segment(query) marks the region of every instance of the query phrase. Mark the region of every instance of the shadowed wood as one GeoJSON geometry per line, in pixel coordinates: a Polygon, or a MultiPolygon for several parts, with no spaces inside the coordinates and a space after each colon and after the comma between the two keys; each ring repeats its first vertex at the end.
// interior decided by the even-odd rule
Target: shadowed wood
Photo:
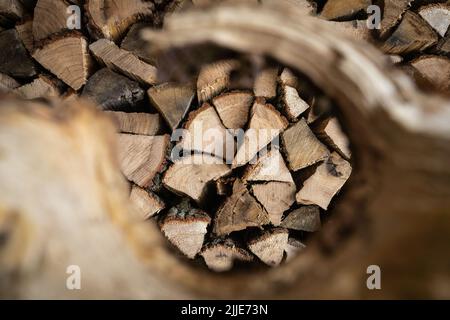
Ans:
{"type": "Polygon", "coordinates": [[[221,177],[228,174],[230,172],[230,168],[220,159],[209,155],[198,155],[187,156],[177,160],[171,165],[164,175],[163,182],[164,186],[176,193],[189,196],[198,203],[202,201],[207,190],[208,183],[221,177]]]}
{"type": "Polygon", "coordinates": [[[103,110],[114,110],[132,111],[136,105],[143,101],[146,92],[141,88],[138,83],[107,68],[103,68],[90,77],[82,91],[81,97],[89,99],[97,104],[103,110]]]}
{"type": "Polygon", "coordinates": [[[261,206],[249,192],[243,183],[238,179],[234,182],[233,189],[233,194],[225,200],[225,201],[217,211],[214,221],[213,232],[218,236],[223,236],[235,231],[243,230],[249,227],[259,227],[268,224],[270,221],[268,215],[261,206]]]}
{"type": "Polygon", "coordinates": [[[165,206],[164,202],[155,194],[144,189],[134,184],[131,189],[130,195],[129,197],[130,201],[134,206],[137,211],[142,215],[143,219],[147,219],[159,213],[165,206]]]}
{"type": "Polygon", "coordinates": [[[0,74],[0,91],[3,92],[8,92],[20,86],[20,83],[19,83],[13,78],[5,74],[1,73],[0,74]]]}
{"type": "Polygon", "coordinates": [[[402,20],[396,30],[392,34],[384,43],[381,48],[385,53],[394,54],[405,54],[417,51],[422,51],[438,42],[438,36],[428,23],[418,15],[408,10],[404,15],[402,20]]]}
{"type": "Polygon", "coordinates": [[[131,27],[121,44],[121,48],[130,52],[137,56],[140,59],[154,66],[157,62],[154,55],[150,53],[147,49],[147,43],[142,39],[140,34],[143,29],[153,26],[149,23],[134,23],[131,27]]]}
{"type": "Polygon", "coordinates": [[[192,259],[199,253],[203,245],[205,235],[207,231],[207,227],[211,220],[211,218],[204,212],[198,209],[191,207],[187,202],[182,202],[182,203],[170,209],[168,213],[163,219],[160,224],[161,229],[163,233],[173,245],[174,245],[184,254],[189,258],[192,259]]]}
{"type": "Polygon", "coordinates": [[[252,106],[248,128],[249,130],[246,131],[233,161],[233,168],[242,166],[251,161],[252,161],[259,151],[270,143],[282,131],[287,127],[288,121],[270,104],[265,103],[264,99],[257,99],[252,106]]]}
{"type": "Polygon", "coordinates": [[[234,241],[228,238],[227,239],[215,241],[211,243],[206,244],[203,248],[200,253],[209,269],[218,272],[222,272],[227,271],[232,269],[235,260],[244,261],[253,261],[253,256],[243,248],[238,247],[234,241]]]}
{"type": "Polygon", "coordinates": [[[47,98],[56,97],[60,95],[59,90],[54,81],[47,77],[42,75],[40,76],[28,84],[21,86],[14,90],[18,94],[22,97],[26,99],[47,98]]]}
{"type": "Polygon", "coordinates": [[[289,168],[294,171],[304,168],[323,160],[329,156],[329,151],[316,137],[311,130],[304,119],[301,120],[286,130],[281,135],[281,137],[287,158],[289,168]]]}
{"type": "Polygon", "coordinates": [[[142,135],[148,135],[150,136],[158,134],[161,128],[161,120],[159,114],[139,113],[130,113],[110,111],[106,111],[106,113],[113,118],[119,131],[123,133],[130,133],[142,135]]]}
{"type": "Polygon", "coordinates": [[[315,232],[319,230],[321,226],[320,214],[319,207],[315,206],[303,206],[289,213],[281,222],[281,226],[289,229],[310,232],[315,232]]]}
{"type": "Polygon", "coordinates": [[[278,182],[271,181],[266,183],[260,184],[256,184],[251,187],[255,197],[263,206],[268,213],[271,223],[276,226],[280,225],[282,216],[284,212],[288,210],[295,201],[296,187],[294,183],[278,182]]]}
{"type": "Polygon", "coordinates": [[[152,87],[148,91],[148,95],[153,105],[161,114],[172,130],[178,127],[178,126],[187,113],[195,94],[194,88],[190,85],[182,85],[169,83],[166,83],[152,87]]]}
{"type": "Polygon", "coordinates": [[[88,46],[93,55],[101,62],[111,69],[121,73],[131,78],[144,84],[151,85],[157,83],[157,69],[153,66],[142,61],[133,54],[125,50],[120,49],[115,43],[106,39],[101,39],[88,46]]]}
{"type": "Polygon", "coordinates": [[[32,60],[29,56],[16,30],[14,29],[11,29],[0,32],[0,48],[3,48],[0,52],[0,73],[4,73],[12,77],[27,78],[36,75],[36,69],[32,60]]]}
{"type": "Polygon", "coordinates": [[[232,129],[236,129],[243,128],[248,121],[249,111],[251,106],[253,102],[253,96],[251,93],[242,91],[236,91],[234,92],[225,93],[221,95],[216,97],[212,99],[213,104],[216,109],[219,116],[225,127],[232,129]]]}
{"type": "Polygon", "coordinates": [[[16,24],[15,28],[17,31],[19,37],[22,41],[25,47],[30,54],[33,52],[34,48],[34,44],[33,29],[32,31],[33,25],[33,21],[29,20],[21,24],[16,24]]]}
{"type": "Polygon", "coordinates": [[[441,37],[444,37],[446,34],[450,24],[450,2],[444,3],[432,4],[424,6],[419,9],[419,15],[435,30],[436,30],[441,37]]]}
{"type": "Polygon", "coordinates": [[[250,251],[254,253],[261,261],[270,266],[274,267],[280,264],[283,258],[285,248],[288,242],[288,231],[283,228],[274,228],[263,232],[259,235],[251,240],[248,245],[250,251]]]}
{"type": "Polygon", "coordinates": [[[296,199],[297,203],[308,205],[315,204],[326,210],[330,202],[335,195],[341,188],[350,176],[352,169],[349,163],[338,155],[337,153],[333,152],[328,160],[327,160],[318,166],[314,174],[304,182],[303,186],[297,194],[296,199]]]}
{"type": "Polygon", "coordinates": [[[361,11],[366,10],[369,5],[371,5],[371,0],[328,0],[325,5],[320,15],[324,18],[330,20],[338,19],[343,18],[350,18],[354,16],[361,11]]]}
{"type": "Polygon", "coordinates": [[[306,245],[304,244],[300,241],[292,237],[289,237],[288,242],[285,248],[286,259],[286,263],[294,259],[300,252],[306,248],[306,245]]]}
{"type": "Polygon", "coordinates": [[[278,68],[265,68],[259,72],[256,76],[254,86],[254,93],[256,97],[262,97],[268,99],[274,98],[277,93],[277,88],[278,68]]]}
{"type": "Polygon", "coordinates": [[[384,0],[384,7],[382,19],[380,25],[380,36],[385,37],[392,28],[396,26],[401,19],[402,19],[403,15],[410,6],[413,0],[384,0]]]}
{"type": "Polygon", "coordinates": [[[423,77],[432,83],[438,89],[444,92],[448,93],[450,90],[450,59],[446,57],[442,56],[423,55],[423,56],[417,58],[409,63],[419,72],[419,74],[423,77]]]}
{"type": "Polygon", "coordinates": [[[91,71],[92,61],[88,51],[88,44],[85,38],[79,35],[71,35],[60,38],[55,38],[33,53],[33,57],[44,67],[75,90],[79,89],[86,83],[91,71]]]}
{"type": "Polygon", "coordinates": [[[0,21],[4,19],[6,23],[10,23],[19,20],[24,16],[25,10],[21,1],[17,0],[0,0],[0,21]]]}
{"type": "Polygon", "coordinates": [[[240,62],[233,60],[223,60],[212,64],[206,65],[200,70],[197,81],[197,95],[199,102],[207,101],[214,97],[227,88],[230,84],[230,76],[232,71],[238,68],[240,62]]]}
{"type": "Polygon", "coordinates": [[[62,32],[62,31],[67,29],[67,22],[69,15],[67,12],[67,10],[70,5],[69,3],[63,0],[38,0],[34,9],[34,20],[32,30],[33,35],[35,41],[40,41],[45,39],[49,37],[50,35],[62,32]]]}
{"type": "Polygon", "coordinates": [[[313,130],[317,137],[322,141],[330,148],[337,152],[343,157],[347,160],[350,160],[351,154],[348,137],[343,132],[338,120],[334,118],[328,118],[314,126],[313,130]]]}
{"type": "Polygon", "coordinates": [[[159,136],[150,136],[126,134],[118,134],[118,153],[121,169],[126,178],[141,187],[147,187],[152,185],[154,176],[161,171],[165,163],[166,159],[165,159],[169,143],[169,135],[159,136]]]}

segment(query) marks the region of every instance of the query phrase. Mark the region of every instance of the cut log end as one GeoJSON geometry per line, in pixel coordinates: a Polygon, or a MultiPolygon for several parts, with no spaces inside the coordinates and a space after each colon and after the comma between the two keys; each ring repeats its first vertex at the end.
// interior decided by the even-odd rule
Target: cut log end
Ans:
{"type": "Polygon", "coordinates": [[[231,270],[233,266],[235,260],[244,261],[253,261],[253,256],[243,248],[238,247],[234,241],[230,239],[224,240],[218,240],[208,244],[204,246],[200,254],[203,258],[208,268],[216,272],[223,272],[231,270]]]}
{"type": "Polygon", "coordinates": [[[130,193],[130,201],[141,216],[145,219],[152,217],[157,214],[163,209],[165,208],[165,204],[155,193],[149,192],[138,186],[133,185],[130,193]]]}
{"type": "Polygon", "coordinates": [[[269,266],[273,267],[278,266],[281,262],[283,258],[285,249],[287,245],[289,235],[287,230],[283,228],[276,228],[264,231],[259,235],[251,240],[248,245],[251,252],[255,254],[260,260],[269,266]]]}

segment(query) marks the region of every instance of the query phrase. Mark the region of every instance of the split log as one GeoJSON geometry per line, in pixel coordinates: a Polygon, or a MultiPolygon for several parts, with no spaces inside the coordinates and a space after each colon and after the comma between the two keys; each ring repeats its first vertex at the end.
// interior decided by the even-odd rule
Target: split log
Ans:
{"type": "Polygon", "coordinates": [[[22,2],[18,0],[0,0],[0,23],[4,25],[9,25],[14,23],[14,22],[22,19],[24,15],[25,11],[22,2]]]}
{"type": "Polygon", "coordinates": [[[272,267],[278,266],[281,262],[283,258],[285,249],[288,242],[288,237],[289,235],[287,230],[283,228],[275,228],[264,231],[256,237],[249,241],[248,246],[251,252],[255,254],[261,261],[268,265],[272,267]]]}
{"type": "Polygon", "coordinates": [[[295,201],[296,191],[296,187],[294,183],[279,182],[271,181],[266,183],[252,185],[252,192],[255,197],[262,205],[268,213],[270,222],[275,226],[279,226],[281,222],[282,214],[289,209],[295,201]]]}
{"type": "Polygon", "coordinates": [[[226,128],[235,129],[244,128],[245,124],[247,123],[249,114],[250,108],[253,102],[253,96],[251,93],[243,91],[235,91],[233,92],[225,93],[219,96],[215,97],[212,101],[221,120],[226,128]]]}
{"type": "Polygon", "coordinates": [[[235,60],[225,60],[217,62],[202,67],[199,73],[197,81],[197,95],[199,102],[203,102],[209,100],[223,91],[230,86],[230,77],[232,71],[238,68],[239,62],[235,60]]]}
{"type": "Polygon", "coordinates": [[[383,10],[383,17],[380,24],[380,36],[384,38],[399,22],[402,18],[404,14],[411,5],[414,0],[385,0],[383,10]]]}
{"type": "Polygon", "coordinates": [[[288,237],[288,242],[285,249],[286,257],[286,262],[292,261],[294,257],[296,257],[299,252],[306,248],[306,245],[304,244],[300,241],[292,237],[288,237]]]}
{"type": "Polygon", "coordinates": [[[126,30],[133,24],[146,17],[151,17],[154,7],[153,3],[147,1],[137,0],[88,0],[85,6],[86,13],[89,20],[88,28],[92,35],[98,39],[103,38],[117,42],[120,40],[126,30]]]}
{"type": "Polygon", "coordinates": [[[446,34],[450,24],[450,2],[445,3],[439,3],[427,5],[419,8],[419,15],[443,38],[446,34]]]}
{"type": "Polygon", "coordinates": [[[0,92],[8,92],[20,86],[20,83],[19,83],[13,78],[5,74],[1,73],[0,74],[0,92]]]}
{"type": "Polygon", "coordinates": [[[361,12],[366,10],[369,5],[371,5],[371,0],[328,0],[322,10],[320,16],[328,20],[345,19],[353,18],[357,14],[361,12]]]}
{"type": "Polygon", "coordinates": [[[284,68],[279,77],[279,81],[281,85],[288,86],[293,88],[297,88],[299,84],[299,80],[297,76],[288,68],[284,68]]]}
{"type": "Polygon", "coordinates": [[[343,157],[347,160],[349,160],[351,156],[348,137],[343,132],[338,120],[334,117],[328,118],[314,126],[313,129],[314,132],[319,139],[330,148],[339,153],[343,157]]]}
{"type": "Polygon", "coordinates": [[[216,272],[222,272],[227,271],[232,269],[235,260],[244,261],[253,261],[253,256],[243,248],[238,247],[234,241],[228,238],[224,240],[216,240],[210,243],[206,244],[203,248],[200,253],[209,269],[210,269],[216,272]]]}
{"type": "Polygon", "coordinates": [[[118,152],[121,170],[127,179],[144,188],[151,186],[155,183],[153,180],[157,174],[161,172],[166,162],[166,157],[169,145],[169,135],[159,136],[150,136],[126,134],[118,134],[118,152]]]}
{"type": "Polygon", "coordinates": [[[138,186],[133,185],[130,194],[130,198],[129,196],[130,201],[134,206],[137,211],[142,215],[143,219],[148,219],[158,214],[161,210],[165,208],[165,204],[157,195],[152,192],[149,192],[138,186]]]}
{"type": "Polygon", "coordinates": [[[285,217],[281,223],[281,226],[288,229],[302,231],[311,232],[315,232],[319,230],[321,226],[320,213],[319,207],[315,206],[303,206],[291,212],[285,217]]]}
{"type": "Polygon", "coordinates": [[[91,71],[92,65],[92,60],[88,52],[88,44],[85,38],[78,34],[72,34],[67,36],[53,38],[41,48],[34,51],[33,56],[39,63],[64,82],[75,90],[79,89],[86,83],[91,71]]]}
{"type": "Polygon", "coordinates": [[[449,32],[446,37],[445,37],[439,41],[438,45],[436,46],[436,50],[438,53],[450,56],[450,32],[449,32]]]}
{"type": "Polygon", "coordinates": [[[173,245],[189,258],[192,259],[199,253],[202,248],[207,228],[211,220],[207,213],[195,208],[192,208],[188,202],[185,201],[170,209],[168,213],[163,219],[160,224],[161,229],[163,233],[173,245]]]}
{"type": "Polygon", "coordinates": [[[251,110],[250,119],[247,132],[246,131],[233,161],[233,168],[242,166],[251,161],[252,161],[259,151],[265,147],[285,129],[288,125],[288,121],[270,104],[266,104],[264,100],[259,98],[255,101],[251,110]]]}
{"type": "Polygon", "coordinates": [[[146,28],[150,28],[153,26],[148,23],[134,23],[123,40],[121,44],[121,48],[132,53],[142,60],[152,65],[156,65],[157,62],[155,56],[150,53],[150,50],[147,49],[148,44],[141,38],[141,31],[146,28]]]}
{"type": "Polygon", "coordinates": [[[41,75],[30,83],[17,88],[18,89],[13,90],[22,97],[26,99],[47,98],[56,97],[60,95],[59,89],[55,83],[55,81],[45,76],[41,75]]]}
{"type": "Polygon", "coordinates": [[[260,157],[255,165],[251,165],[247,168],[243,178],[244,182],[259,182],[272,181],[290,183],[294,183],[293,179],[290,172],[286,166],[285,162],[278,148],[273,148],[265,154],[260,157]]]}
{"type": "Polygon", "coordinates": [[[446,93],[450,92],[450,59],[443,56],[424,55],[417,58],[410,62],[410,63],[419,73],[423,77],[435,86],[439,90],[446,93]]]}
{"type": "Polygon", "coordinates": [[[89,99],[95,103],[104,110],[117,110],[130,111],[139,103],[144,100],[145,93],[136,82],[126,77],[116,73],[106,68],[103,68],[90,77],[82,91],[81,97],[89,99]]]}
{"type": "Polygon", "coordinates": [[[232,195],[226,199],[217,212],[214,220],[213,233],[218,236],[224,236],[230,234],[231,232],[243,230],[250,227],[260,227],[270,223],[268,215],[261,206],[249,192],[243,183],[238,179],[234,182],[232,195]]]}
{"type": "Polygon", "coordinates": [[[17,31],[19,37],[22,41],[25,47],[30,55],[34,50],[34,46],[33,29],[32,31],[33,25],[33,21],[29,20],[21,24],[18,24],[14,27],[17,31]]]}
{"type": "Polygon", "coordinates": [[[318,140],[309,127],[304,119],[301,120],[283,132],[281,135],[282,142],[287,156],[288,165],[292,171],[296,171],[314,164],[328,158],[329,152],[327,148],[318,140]]]}
{"type": "Polygon", "coordinates": [[[260,97],[268,99],[271,99],[275,97],[277,93],[278,68],[267,68],[260,71],[256,76],[254,86],[254,93],[256,97],[260,97]]]}
{"type": "Polygon", "coordinates": [[[60,33],[64,30],[68,30],[67,24],[67,20],[69,16],[67,10],[70,5],[69,3],[63,0],[38,0],[34,9],[34,21],[32,25],[32,32],[35,41],[41,41],[45,39],[54,34],[60,33]]]}
{"type": "Polygon", "coordinates": [[[154,107],[158,110],[172,130],[176,129],[187,114],[195,94],[195,90],[190,84],[186,85],[181,85],[170,83],[166,83],[152,87],[148,91],[148,95],[154,107]]]}
{"type": "Polygon", "coordinates": [[[438,39],[438,36],[428,23],[415,13],[407,11],[404,15],[402,20],[397,28],[381,47],[384,52],[390,54],[405,54],[417,51],[422,51],[437,43],[438,39]]]}
{"type": "Polygon", "coordinates": [[[234,156],[234,138],[228,130],[224,126],[214,108],[206,102],[200,108],[190,113],[187,121],[184,127],[187,131],[180,144],[179,145],[182,149],[192,151],[214,155],[216,157],[225,159],[227,163],[231,163],[234,156]]]}
{"type": "Polygon", "coordinates": [[[308,113],[307,120],[308,125],[313,125],[317,121],[331,116],[335,107],[330,99],[322,95],[320,96],[313,97],[312,101],[311,106],[308,113]]]}
{"type": "Polygon", "coordinates": [[[333,152],[328,160],[318,166],[314,174],[304,182],[303,186],[297,194],[296,197],[297,203],[308,205],[317,205],[326,210],[331,201],[334,196],[341,188],[350,176],[352,169],[349,163],[338,155],[337,153],[333,152]]]}
{"type": "Polygon", "coordinates": [[[101,39],[89,45],[89,48],[92,53],[98,60],[109,68],[125,75],[144,84],[151,85],[156,83],[157,79],[157,69],[153,66],[142,61],[133,54],[125,50],[121,49],[113,42],[106,39],[101,39]]]}
{"type": "Polygon", "coordinates": [[[119,132],[125,133],[129,133],[141,135],[150,135],[148,136],[156,135],[160,132],[161,128],[161,120],[159,114],[139,113],[130,113],[110,111],[105,112],[112,117],[115,122],[119,132]]]}
{"type": "Polygon", "coordinates": [[[32,77],[36,75],[36,69],[32,59],[28,55],[23,43],[15,29],[11,29],[0,32],[0,48],[2,48],[0,55],[0,73],[4,73],[13,77],[24,78],[32,77]]]}
{"type": "Polygon", "coordinates": [[[293,121],[295,120],[310,107],[299,95],[297,90],[293,87],[286,85],[281,86],[282,103],[285,113],[289,119],[289,120],[293,121]]]}
{"type": "Polygon", "coordinates": [[[164,175],[163,180],[164,186],[175,193],[188,196],[198,203],[203,201],[208,187],[208,183],[230,173],[230,169],[221,159],[208,155],[201,155],[197,154],[190,156],[186,156],[180,159],[175,160],[173,164],[169,168],[164,175]]]}

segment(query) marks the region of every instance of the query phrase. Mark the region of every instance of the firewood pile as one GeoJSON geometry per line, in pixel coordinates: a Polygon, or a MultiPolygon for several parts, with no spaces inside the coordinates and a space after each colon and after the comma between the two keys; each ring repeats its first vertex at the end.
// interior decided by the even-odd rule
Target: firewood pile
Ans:
{"type": "MultiPolygon", "coordinates": [[[[388,262],[389,258],[381,253],[387,242],[397,238],[387,221],[405,218],[405,212],[447,207],[448,182],[442,177],[432,189],[419,182],[423,168],[419,163],[428,163],[429,175],[440,176],[450,150],[443,141],[448,138],[448,103],[439,94],[448,94],[450,86],[449,33],[449,1],[358,0],[288,1],[292,7],[279,6],[283,15],[271,11],[276,1],[241,1],[255,5],[234,9],[235,1],[57,0],[0,0],[0,92],[5,96],[3,130],[25,130],[11,152],[19,152],[23,140],[38,140],[28,159],[46,168],[35,174],[43,181],[46,174],[61,174],[57,179],[49,179],[52,192],[41,192],[32,215],[50,212],[43,199],[57,189],[60,178],[68,195],[61,194],[60,206],[72,214],[79,213],[86,219],[73,220],[51,236],[54,241],[68,234],[66,251],[84,259],[84,250],[100,253],[100,248],[75,248],[80,240],[68,230],[84,226],[83,236],[95,242],[86,221],[98,223],[102,235],[114,238],[101,241],[106,249],[98,263],[105,265],[117,246],[128,253],[128,246],[138,251],[138,263],[126,255],[113,257],[119,267],[110,269],[109,277],[126,278],[125,269],[136,271],[123,295],[132,296],[146,296],[142,266],[154,268],[158,284],[169,291],[168,279],[186,289],[221,297],[271,295],[279,285],[294,286],[319,264],[321,270],[311,278],[323,282],[333,277],[333,292],[340,292],[339,282],[329,270],[343,268],[354,277],[362,273],[349,268],[349,256],[365,266],[368,253],[388,262]],[[369,30],[367,6],[378,4],[382,12],[380,29],[369,30]],[[412,190],[403,182],[405,178],[431,206],[420,206],[405,195],[412,190]],[[74,159],[50,171],[52,162],[72,149],[74,159]],[[132,245],[117,238],[110,224],[118,226],[132,245]],[[434,92],[426,97],[399,69],[409,74],[421,88],[434,92]],[[70,29],[69,22],[76,22],[76,8],[80,8],[80,28],[70,29]],[[113,165],[128,184],[124,190],[116,177],[113,165]],[[15,123],[14,100],[20,117],[33,120],[15,123]],[[74,168],[85,168],[78,178],[70,171],[74,168]],[[49,156],[40,153],[48,138],[49,156]],[[231,3],[222,9],[210,5],[217,2],[231,3]],[[114,124],[115,131],[111,136],[106,122],[114,124]],[[61,140],[46,135],[53,129],[61,140]],[[76,182],[84,177],[94,186],[76,182]],[[268,275],[264,284],[254,278],[268,275]],[[99,168],[98,157],[105,162],[105,168],[99,168]],[[361,39],[374,44],[382,55],[361,39]],[[97,109],[96,113],[89,112],[89,104],[97,109]],[[114,217],[109,225],[105,213],[114,217]],[[159,234],[167,240],[159,243],[159,234]]],[[[0,232],[15,230],[14,214],[3,210],[4,199],[0,195],[0,232]]],[[[43,245],[35,251],[51,260],[48,270],[56,270],[61,260],[43,245]]],[[[5,260],[9,269],[20,269],[25,260],[0,256],[0,267],[5,260]]],[[[90,279],[104,295],[110,286],[97,282],[95,271],[90,279]]],[[[11,182],[1,194],[7,196],[20,189],[11,182]]],[[[397,246],[414,238],[405,231],[397,246]]],[[[401,230],[415,230],[415,224],[407,222],[401,230]]],[[[0,177],[11,172],[0,166],[0,177]]],[[[23,292],[35,292],[32,282],[23,292]]],[[[299,296],[293,288],[285,296],[299,296]]]]}

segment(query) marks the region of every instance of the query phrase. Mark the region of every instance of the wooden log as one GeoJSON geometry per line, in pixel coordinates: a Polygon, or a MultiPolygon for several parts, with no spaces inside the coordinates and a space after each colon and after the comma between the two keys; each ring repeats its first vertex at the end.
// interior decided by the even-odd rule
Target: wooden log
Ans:
{"type": "Polygon", "coordinates": [[[142,60],[152,65],[156,65],[157,61],[155,56],[147,49],[148,44],[142,39],[140,34],[143,29],[148,28],[152,28],[152,25],[149,23],[134,23],[131,27],[121,44],[121,48],[132,53],[138,57],[142,60]]]}
{"type": "Polygon", "coordinates": [[[32,28],[33,28],[33,20],[29,20],[21,24],[16,24],[15,28],[17,31],[19,37],[22,41],[25,47],[30,55],[34,50],[34,41],[32,28]]]}
{"type": "Polygon", "coordinates": [[[0,92],[8,92],[20,86],[20,83],[19,83],[13,78],[5,74],[1,73],[0,74],[0,92]]]}
{"type": "Polygon", "coordinates": [[[204,211],[191,207],[189,203],[184,201],[176,206],[171,208],[168,213],[163,219],[160,224],[161,229],[163,233],[173,245],[177,247],[181,252],[189,258],[192,259],[199,253],[202,247],[207,229],[211,219],[204,211]]]}
{"type": "Polygon", "coordinates": [[[288,242],[288,237],[289,235],[287,230],[283,228],[275,228],[264,231],[256,237],[249,241],[248,246],[251,252],[255,254],[260,260],[269,266],[273,267],[278,266],[281,262],[283,258],[285,249],[288,242]]]}
{"type": "Polygon", "coordinates": [[[24,78],[33,77],[36,73],[36,68],[31,58],[29,57],[20,37],[15,29],[11,29],[0,32],[0,46],[2,49],[0,53],[0,73],[4,73],[13,77],[24,78]]]}
{"type": "Polygon", "coordinates": [[[387,40],[383,44],[381,48],[385,53],[392,54],[405,54],[418,51],[422,51],[437,43],[438,39],[438,36],[428,23],[415,13],[407,11],[404,15],[402,20],[397,28],[387,40]]]}
{"type": "Polygon", "coordinates": [[[414,0],[384,0],[383,15],[380,25],[380,36],[384,38],[399,22],[402,18],[404,14],[408,9],[413,1],[414,0]]]}
{"type": "Polygon", "coordinates": [[[299,95],[297,90],[293,87],[286,85],[282,85],[281,88],[282,105],[285,113],[290,121],[294,121],[295,120],[310,107],[299,95]]]}
{"type": "Polygon", "coordinates": [[[230,76],[232,71],[238,68],[239,62],[235,60],[225,60],[217,62],[202,67],[199,73],[197,81],[197,95],[199,102],[204,102],[209,100],[223,91],[230,86],[230,76]]]}
{"type": "Polygon", "coordinates": [[[154,107],[158,110],[172,130],[176,129],[187,114],[195,94],[195,91],[191,84],[186,85],[182,85],[171,83],[166,83],[152,87],[148,91],[148,95],[154,107]]]}
{"type": "Polygon", "coordinates": [[[248,252],[244,249],[240,247],[231,239],[228,238],[224,240],[216,240],[210,243],[206,244],[203,248],[200,253],[209,269],[210,269],[216,272],[222,272],[231,270],[233,266],[235,260],[244,261],[253,261],[253,256],[248,252]]]}
{"type": "Polygon", "coordinates": [[[21,96],[21,97],[26,99],[47,98],[56,97],[60,95],[60,91],[55,82],[55,81],[46,76],[41,75],[29,84],[26,84],[15,89],[14,92],[21,96]]]}
{"type": "Polygon", "coordinates": [[[249,192],[241,180],[236,179],[233,186],[233,192],[231,196],[226,199],[217,212],[214,220],[213,233],[218,236],[224,236],[230,234],[231,232],[243,230],[250,227],[260,227],[270,223],[269,217],[267,213],[249,192]]]}
{"type": "Polygon", "coordinates": [[[164,174],[163,181],[164,186],[175,193],[188,196],[197,202],[202,202],[206,194],[209,182],[211,182],[230,173],[230,169],[221,159],[208,155],[201,155],[198,154],[190,156],[186,156],[175,161],[164,174]]]}
{"type": "Polygon", "coordinates": [[[43,66],[60,79],[75,90],[78,90],[86,83],[91,71],[92,65],[92,60],[88,52],[88,44],[85,38],[77,33],[62,37],[57,37],[51,40],[42,47],[38,49],[33,53],[33,57],[43,66]]]}
{"type": "Polygon", "coordinates": [[[350,176],[352,169],[349,163],[338,155],[337,153],[333,152],[328,160],[319,165],[314,174],[304,182],[303,186],[297,194],[296,199],[297,203],[308,205],[317,205],[326,210],[332,199],[341,188],[350,176]]]}
{"type": "Polygon", "coordinates": [[[293,179],[278,148],[273,148],[265,154],[260,157],[257,162],[253,165],[249,165],[244,174],[243,179],[246,182],[262,182],[273,181],[289,183],[294,183],[293,179]]]}
{"type": "Polygon", "coordinates": [[[165,208],[165,204],[157,195],[152,192],[149,192],[142,188],[134,184],[131,189],[130,196],[129,195],[130,202],[134,205],[135,209],[139,212],[144,219],[148,219],[154,216],[158,213],[165,208]]]}
{"type": "Polygon", "coordinates": [[[297,76],[288,68],[284,68],[279,77],[279,82],[280,84],[285,86],[289,86],[293,88],[297,88],[299,84],[299,80],[297,76]]]}
{"type": "Polygon", "coordinates": [[[436,47],[436,49],[437,53],[442,54],[449,56],[450,56],[450,33],[448,33],[444,38],[440,40],[436,47]]]}
{"type": "Polygon", "coordinates": [[[169,145],[169,135],[159,136],[150,136],[126,134],[118,134],[118,154],[120,163],[120,167],[123,173],[128,180],[133,182],[139,186],[145,188],[153,185],[155,176],[161,172],[166,162],[166,157],[169,145]]]}
{"type": "Polygon", "coordinates": [[[265,103],[264,99],[257,99],[252,106],[248,128],[243,138],[233,161],[233,168],[242,166],[251,161],[252,161],[259,151],[265,147],[287,127],[288,121],[270,104],[265,103]]]}
{"type": "Polygon", "coordinates": [[[311,106],[308,113],[307,120],[308,125],[314,125],[315,122],[322,119],[325,119],[331,116],[335,107],[332,101],[328,97],[322,96],[317,96],[313,97],[312,101],[311,106]]]}
{"type": "Polygon", "coordinates": [[[286,257],[286,263],[294,259],[298,254],[300,252],[306,248],[306,245],[304,244],[300,241],[292,237],[288,237],[288,242],[285,249],[286,257]]]}
{"type": "Polygon", "coordinates": [[[255,184],[251,187],[254,196],[262,205],[268,213],[270,222],[275,226],[280,226],[283,213],[289,209],[295,201],[296,191],[296,187],[294,183],[269,181],[269,182],[261,184],[255,184]]]}
{"type": "Polygon", "coordinates": [[[318,206],[303,206],[289,213],[281,222],[281,226],[288,229],[302,231],[311,232],[315,232],[319,230],[321,226],[320,211],[318,206]]]}
{"type": "Polygon", "coordinates": [[[320,16],[325,19],[330,20],[343,19],[347,19],[355,17],[355,15],[363,11],[367,10],[367,6],[371,5],[371,0],[328,0],[322,10],[320,16]]]}
{"type": "Polygon", "coordinates": [[[187,131],[187,135],[183,137],[179,147],[185,150],[194,151],[213,155],[217,157],[225,159],[227,164],[233,162],[234,152],[234,138],[230,132],[225,128],[220,119],[219,116],[213,107],[207,103],[204,103],[200,108],[190,113],[187,121],[184,127],[187,131]]]}
{"type": "Polygon", "coordinates": [[[25,11],[21,1],[17,0],[0,0],[0,23],[4,25],[10,25],[19,20],[23,18],[25,11]]]}
{"type": "Polygon", "coordinates": [[[296,171],[324,160],[329,157],[329,151],[316,137],[311,130],[304,119],[301,120],[283,132],[281,135],[282,142],[287,156],[288,165],[291,170],[296,171]]]}
{"type": "Polygon", "coordinates": [[[134,109],[136,105],[144,99],[145,94],[144,90],[139,87],[138,83],[126,77],[116,73],[106,68],[103,68],[90,77],[83,90],[81,96],[95,102],[98,106],[104,110],[118,110],[129,111],[134,109]]]}
{"type": "Polygon", "coordinates": [[[101,38],[105,38],[113,41],[117,43],[122,37],[129,27],[140,20],[146,17],[151,17],[154,9],[153,3],[147,1],[137,0],[88,0],[86,3],[85,8],[89,21],[88,27],[92,35],[98,39],[101,38]]]}
{"type": "Polygon", "coordinates": [[[157,135],[161,130],[161,120],[159,114],[139,113],[129,113],[114,111],[106,111],[107,114],[112,117],[115,122],[119,132],[125,133],[129,133],[141,135],[150,135],[148,136],[157,135]]]}
{"type": "Polygon", "coordinates": [[[112,70],[119,72],[143,84],[150,85],[157,83],[157,69],[153,66],[142,61],[133,54],[125,50],[121,49],[112,41],[105,39],[101,39],[88,46],[93,55],[102,63],[112,70]]]}
{"type": "Polygon", "coordinates": [[[254,86],[254,93],[256,97],[260,97],[268,99],[271,99],[275,97],[277,93],[278,68],[265,68],[259,72],[256,76],[254,86]]]}
{"type": "Polygon", "coordinates": [[[450,89],[450,59],[443,56],[424,55],[417,58],[410,62],[410,63],[419,73],[421,77],[423,77],[435,86],[439,90],[443,92],[448,93],[450,89]]]}
{"type": "Polygon", "coordinates": [[[326,145],[333,150],[336,151],[343,157],[347,160],[349,160],[351,156],[351,152],[349,144],[349,140],[347,136],[343,132],[338,120],[334,117],[328,118],[323,121],[318,122],[313,128],[313,130],[317,137],[326,145]]]}
{"type": "Polygon", "coordinates": [[[245,124],[247,123],[249,114],[250,108],[253,102],[253,96],[251,93],[243,91],[236,91],[232,92],[226,93],[216,97],[212,99],[213,104],[216,109],[219,116],[225,127],[231,129],[235,129],[244,128],[245,124]]]}
{"type": "Polygon", "coordinates": [[[418,13],[441,37],[445,36],[449,28],[450,22],[450,3],[448,2],[446,3],[439,3],[431,4],[424,6],[420,7],[418,13]]]}
{"type": "Polygon", "coordinates": [[[63,0],[38,0],[34,9],[34,21],[32,25],[32,32],[35,41],[41,41],[56,33],[60,33],[63,31],[68,29],[67,25],[67,21],[69,16],[67,10],[70,5],[69,3],[63,0]]]}

